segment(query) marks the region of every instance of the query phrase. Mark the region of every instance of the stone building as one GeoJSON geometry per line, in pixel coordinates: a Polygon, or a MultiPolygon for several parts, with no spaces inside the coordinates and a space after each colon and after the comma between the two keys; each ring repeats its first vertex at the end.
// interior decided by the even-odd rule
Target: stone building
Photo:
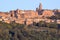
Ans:
{"type": "Polygon", "coordinates": [[[45,10],[42,12],[42,16],[47,17],[53,16],[54,14],[55,13],[51,10],[45,10]]]}

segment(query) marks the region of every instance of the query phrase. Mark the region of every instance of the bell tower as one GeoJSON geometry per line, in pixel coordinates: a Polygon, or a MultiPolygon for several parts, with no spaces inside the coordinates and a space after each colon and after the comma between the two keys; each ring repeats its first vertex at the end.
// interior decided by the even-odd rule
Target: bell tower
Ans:
{"type": "Polygon", "coordinates": [[[40,12],[42,9],[42,3],[40,3],[39,8],[40,12]]]}

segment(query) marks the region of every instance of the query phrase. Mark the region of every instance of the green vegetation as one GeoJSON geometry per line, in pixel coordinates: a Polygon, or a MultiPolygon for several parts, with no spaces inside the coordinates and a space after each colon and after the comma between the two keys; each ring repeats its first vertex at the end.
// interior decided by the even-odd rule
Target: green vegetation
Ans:
{"type": "Polygon", "coordinates": [[[55,23],[46,23],[42,21],[38,22],[40,23],[35,23],[34,21],[33,25],[30,25],[18,24],[14,22],[12,22],[9,24],[2,22],[0,22],[0,40],[60,40],[60,30],[58,29],[58,25],[55,23]]]}

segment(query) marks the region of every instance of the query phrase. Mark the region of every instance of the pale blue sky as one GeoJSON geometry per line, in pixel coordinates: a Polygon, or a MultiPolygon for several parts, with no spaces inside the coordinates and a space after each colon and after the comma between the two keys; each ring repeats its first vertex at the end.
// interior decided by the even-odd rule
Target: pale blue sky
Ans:
{"type": "Polygon", "coordinates": [[[0,11],[7,11],[19,9],[28,10],[35,10],[36,8],[37,6],[38,8],[40,1],[43,5],[43,9],[60,9],[60,0],[0,0],[0,11]]]}

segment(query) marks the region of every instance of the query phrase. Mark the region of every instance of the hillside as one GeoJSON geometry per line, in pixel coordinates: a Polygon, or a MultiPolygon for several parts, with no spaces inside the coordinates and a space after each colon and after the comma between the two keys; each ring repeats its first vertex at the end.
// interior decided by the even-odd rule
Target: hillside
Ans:
{"type": "Polygon", "coordinates": [[[57,24],[55,23],[53,23],[51,24],[52,23],[48,24],[43,22],[37,23],[40,25],[36,25],[34,22],[34,25],[30,25],[18,24],[14,22],[11,22],[10,24],[2,22],[0,22],[0,40],[60,40],[60,29],[59,29],[57,24]],[[52,24],[53,24],[53,25],[52,26],[52,24]]]}

